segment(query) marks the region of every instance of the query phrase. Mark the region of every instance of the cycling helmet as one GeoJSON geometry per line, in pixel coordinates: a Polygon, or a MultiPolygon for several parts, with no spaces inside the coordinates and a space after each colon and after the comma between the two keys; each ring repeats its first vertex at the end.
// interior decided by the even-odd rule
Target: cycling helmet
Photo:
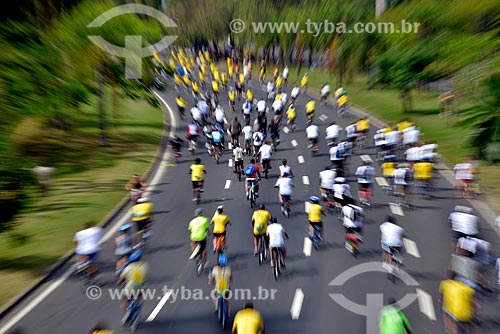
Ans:
{"type": "Polygon", "coordinates": [[[137,201],[138,205],[140,203],[150,202],[149,198],[145,197],[142,197],[138,199],[137,201]]]}
{"type": "Polygon", "coordinates": [[[199,216],[203,213],[203,209],[201,208],[196,208],[194,214],[195,217],[199,216]]]}
{"type": "Polygon", "coordinates": [[[228,260],[226,255],[224,254],[220,254],[218,258],[218,262],[219,266],[223,267],[227,266],[228,260]]]}
{"type": "Polygon", "coordinates": [[[310,201],[314,203],[318,203],[320,200],[320,198],[316,196],[311,196],[310,199],[310,201]]]}
{"type": "Polygon", "coordinates": [[[132,224],[128,223],[126,224],[125,224],[119,227],[119,231],[125,231],[131,228],[132,226],[132,224]]]}
{"type": "Polygon", "coordinates": [[[135,262],[140,260],[143,254],[144,253],[140,250],[135,250],[129,257],[128,262],[135,262]]]}

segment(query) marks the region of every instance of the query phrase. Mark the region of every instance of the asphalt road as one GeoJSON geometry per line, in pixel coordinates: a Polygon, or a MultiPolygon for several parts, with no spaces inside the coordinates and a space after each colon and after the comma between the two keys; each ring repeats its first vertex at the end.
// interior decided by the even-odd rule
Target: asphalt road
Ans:
{"type": "MultiPolygon", "coordinates": [[[[439,174],[432,200],[414,198],[414,210],[401,210],[389,204],[396,202],[394,197],[386,195],[378,185],[374,185],[373,208],[366,210],[365,237],[360,256],[356,259],[344,249],[344,230],[336,214],[325,217],[325,245],[317,252],[313,250],[309,257],[303,253],[307,219],[305,204],[310,195],[318,194],[318,173],[329,160],[326,144],[321,140],[319,155],[312,158],[306,146],[304,105],[309,97],[301,95],[297,103],[297,130],[292,133],[281,132],[281,143],[273,158],[270,179],[262,180],[259,202],[264,204],[286,229],[290,237],[287,243],[287,270],[276,283],[268,262],[261,267],[253,255],[252,232],[250,221],[252,211],[244,195],[244,183],[238,181],[230,166],[231,153],[225,152],[219,166],[209,157],[201,142],[196,154],[206,166],[208,172],[201,204],[207,216],[211,216],[221,203],[233,222],[227,232],[229,263],[234,273],[232,288],[235,294],[231,307],[232,314],[242,308],[246,299],[251,299],[265,319],[267,333],[379,333],[376,318],[385,297],[392,296],[399,300],[405,296],[411,303],[404,310],[416,333],[442,333],[443,329],[438,298],[438,283],[445,278],[451,254],[450,232],[446,218],[456,204],[469,205],[463,200],[455,198],[453,186],[439,174]],[[385,216],[393,212],[418,251],[418,257],[406,255],[404,271],[409,275],[393,283],[380,269],[381,255],[379,226],[385,216]],[[288,159],[296,177],[291,216],[288,220],[281,215],[276,190],[272,189],[282,157],[288,159]]],[[[184,156],[177,161],[165,158],[157,168],[160,174],[150,195],[155,204],[153,235],[144,258],[151,266],[147,286],[155,295],[144,302],[142,312],[144,322],[138,333],[218,333],[222,331],[213,312],[206,272],[197,278],[193,263],[188,260],[190,253],[187,225],[196,206],[191,200],[191,182],[188,173],[193,157],[183,148],[184,156]]],[[[0,334],[18,331],[25,334],[49,334],[88,333],[91,327],[102,320],[119,333],[128,333],[129,329],[120,327],[119,302],[111,297],[114,286],[113,230],[101,253],[103,287],[101,297],[94,300],[89,299],[77,278],[69,274],[69,265],[61,269],[33,294],[0,321],[0,334]]],[[[497,294],[480,296],[482,325],[475,333],[500,333],[497,294]]],[[[317,108],[316,117],[323,139],[326,126],[335,119],[343,127],[357,118],[351,115],[338,120],[331,106],[317,108]]],[[[480,235],[498,249],[499,239],[495,232],[482,218],[480,235]]],[[[349,167],[351,174],[362,162],[360,155],[375,157],[375,149],[369,147],[350,158],[349,167]]],[[[175,112],[175,90],[160,93],[162,98],[175,112]]],[[[186,124],[176,119],[169,129],[184,137],[186,124]]],[[[225,94],[221,94],[228,121],[234,117],[228,106],[225,94]]],[[[254,81],[255,99],[265,96],[263,89],[254,81]]],[[[349,180],[354,195],[357,187],[352,176],[349,180]]],[[[215,255],[209,254],[210,266],[216,263],[215,255]]],[[[242,122],[242,113],[237,114],[242,122]]],[[[184,93],[187,100],[191,97],[184,93]]]]}

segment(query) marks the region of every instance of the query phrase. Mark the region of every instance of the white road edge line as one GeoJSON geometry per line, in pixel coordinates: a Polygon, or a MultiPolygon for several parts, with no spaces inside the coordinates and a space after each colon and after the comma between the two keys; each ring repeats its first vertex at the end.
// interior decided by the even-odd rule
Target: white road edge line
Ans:
{"type": "Polygon", "coordinates": [[[303,156],[301,155],[297,157],[299,163],[301,164],[305,162],[305,160],[303,156]]]}
{"type": "Polygon", "coordinates": [[[434,321],[436,320],[436,316],[432,298],[431,295],[420,289],[416,289],[418,298],[420,312],[427,316],[430,320],[434,321]]]}
{"type": "Polygon", "coordinates": [[[298,320],[300,316],[302,306],[304,298],[304,294],[302,290],[303,289],[297,288],[292,302],[291,311],[290,309],[291,316],[293,320],[298,320]]]}
{"type": "Polygon", "coordinates": [[[226,180],[224,189],[229,189],[231,184],[231,180],[226,180]]]}
{"type": "Polygon", "coordinates": [[[303,252],[305,256],[311,256],[312,252],[312,242],[309,237],[304,237],[304,239],[303,252]]]}
{"type": "MultiPolygon", "coordinates": [[[[28,304],[0,329],[0,334],[4,334],[8,331],[18,322],[23,318],[56,289],[73,273],[73,266],[59,278],[51,284],[40,294],[28,304]]],[[[107,241],[125,221],[129,220],[132,213],[128,212],[104,235],[100,241],[101,244],[107,241]]],[[[175,136],[175,131],[177,124],[174,113],[170,107],[160,95],[153,91],[153,92],[163,103],[167,108],[170,115],[172,125],[170,128],[169,138],[175,136]]],[[[145,194],[150,193],[154,188],[154,186],[164,174],[165,167],[161,163],[149,186],[145,194]]],[[[170,155],[167,149],[162,158],[164,161],[168,161],[170,155]]]]}
{"type": "Polygon", "coordinates": [[[401,216],[404,216],[404,212],[403,210],[398,204],[394,203],[389,203],[390,209],[393,214],[401,216]]]}
{"type": "Polygon", "coordinates": [[[302,176],[302,180],[305,186],[306,185],[310,185],[310,181],[308,176],[302,176]]]}
{"type": "Polygon", "coordinates": [[[295,139],[291,141],[292,146],[294,147],[298,146],[298,144],[296,140],[295,139]]]}
{"type": "Polygon", "coordinates": [[[416,243],[413,241],[409,239],[404,238],[403,240],[405,249],[408,254],[413,256],[417,258],[419,258],[421,257],[416,243]]]}
{"type": "Polygon", "coordinates": [[[152,312],[149,316],[145,321],[148,322],[150,322],[154,320],[161,310],[170,297],[173,293],[173,289],[169,289],[162,298],[156,306],[152,312]]]}

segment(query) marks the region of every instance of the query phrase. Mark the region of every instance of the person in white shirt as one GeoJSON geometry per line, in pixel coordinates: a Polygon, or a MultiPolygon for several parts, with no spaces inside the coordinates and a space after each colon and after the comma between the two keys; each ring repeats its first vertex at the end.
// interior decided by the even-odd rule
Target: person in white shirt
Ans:
{"type": "Polygon", "coordinates": [[[199,108],[195,107],[194,107],[190,109],[191,116],[194,122],[198,124],[198,125],[202,125],[203,124],[203,120],[202,113],[199,108]]]}
{"type": "Polygon", "coordinates": [[[419,160],[420,160],[420,149],[418,146],[414,146],[409,148],[404,153],[406,158],[405,158],[407,162],[415,162],[419,160]]]}
{"type": "Polygon", "coordinates": [[[410,186],[411,170],[409,169],[407,164],[399,164],[394,172],[394,176],[395,194],[398,196],[402,196],[407,204],[409,203],[409,194],[408,187],[410,186]]]}
{"type": "Polygon", "coordinates": [[[319,133],[319,127],[313,123],[306,128],[306,135],[308,144],[308,148],[310,148],[314,146],[317,147],[318,143],[319,133]]]}
{"type": "Polygon", "coordinates": [[[239,142],[238,144],[233,150],[234,161],[233,168],[234,173],[238,172],[237,171],[237,167],[240,167],[240,169],[242,172],[244,167],[243,156],[243,149],[241,148],[239,142]]]}
{"type": "Polygon", "coordinates": [[[371,185],[373,184],[375,175],[375,169],[371,165],[370,161],[365,161],[363,165],[358,167],[355,174],[358,178],[357,180],[359,188],[359,199],[361,203],[368,203],[371,196],[371,185]]]}
{"type": "Polygon", "coordinates": [[[101,248],[100,247],[100,240],[102,236],[103,231],[101,227],[94,226],[94,224],[90,222],[85,225],[86,229],[80,231],[75,234],[73,239],[77,244],[75,251],[76,257],[76,265],[78,270],[87,264],[91,265],[89,268],[89,273],[97,271],[97,266],[96,261],[101,248]]]}
{"type": "Polygon", "coordinates": [[[417,144],[420,138],[420,130],[417,128],[413,126],[413,127],[408,128],[403,131],[403,145],[407,146],[411,146],[417,144]]]}
{"type": "Polygon", "coordinates": [[[208,105],[206,101],[202,99],[198,101],[197,106],[203,115],[207,115],[208,113],[208,105]]]}
{"type": "Polygon", "coordinates": [[[273,102],[272,107],[275,114],[276,115],[280,115],[282,111],[283,104],[281,100],[282,99],[278,99],[273,102]]]}
{"type": "Polygon", "coordinates": [[[219,124],[223,129],[224,125],[224,122],[225,114],[224,110],[220,104],[219,104],[216,109],[215,112],[215,119],[218,125],[219,124]]]}
{"type": "Polygon", "coordinates": [[[288,239],[288,235],[282,225],[277,223],[274,218],[267,227],[266,233],[269,241],[270,257],[271,266],[274,266],[273,259],[273,251],[277,248],[281,248],[283,256],[283,261],[282,265],[284,268],[285,264],[286,251],[285,244],[285,239],[288,239]]]}
{"type": "Polygon", "coordinates": [[[274,90],[274,83],[272,81],[268,81],[266,89],[266,91],[268,94],[268,95],[272,93],[274,90]]]}
{"type": "Polygon", "coordinates": [[[355,141],[358,135],[357,134],[357,127],[355,123],[353,123],[345,127],[345,129],[347,138],[348,141],[353,142],[355,141]]]}
{"type": "Polygon", "coordinates": [[[405,230],[398,225],[395,218],[391,216],[386,216],[385,222],[380,225],[381,239],[381,243],[383,254],[383,267],[388,270],[391,270],[392,256],[394,250],[398,252],[402,255],[404,243],[403,244],[403,239],[405,236],[405,230]]]}
{"type": "Polygon", "coordinates": [[[291,176],[293,179],[294,175],[293,172],[291,168],[287,163],[287,161],[286,159],[282,159],[282,165],[279,166],[279,170],[280,174],[279,176],[281,177],[286,173],[290,174],[290,178],[291,176]]]}
{"type": "Polygon", "coordinates": [[[351,204],[343,206],[342,211],[342,215],[343,227],[345,228],[346,234],[352,233],[356,233],[361,234],[363,226],[363,210],[361,207],[353,205],[354,204],[351,204]]]}
{"type": "Polygon", "coordinates": [[[289,72],[289,68],[287,64],[283,70],[282,76],[284,81],[284,84],[286,87],[288,78],[289,72]]]}
{"type": "Polygon", "coordinates": [[[259,151],[261,146],[262,146],[263,136],[263,134],[259,131],[257,131],[253,133],[253,142],[254,156],[256,156],[259,151]]]}
{"type": "Polygon", "coordinates": [[[345,184],[345,178],[343,177],[336,177],[334,181],[335,181],[334,185],[333,186],[334,197],[334,201],[343,207],[344,206],[350,204],[354,204],[354,200],[351,193],[349,184],[345,184]]]}
{"type": "Polygon", "coordinates": [[[258,99],[257,106],[257,111],[260,113],[264,113],[266,110],[266,101],[264,99],[260,99],[259,101],[258,99]]]}
{"type": "Polygon", "coordinates": [[[454,251],[457,240],[463,237],[475,236],[478,232],[478,224],[479,220],[478,217],[472,214],[472,209],[468,207],[462,206],[456,206],[453,211],[449,216],[449,223],[453,233],[453,240],[452,247],[454,251]]]}
{"type": "Polygon", "coordinates": [[[329,146],[330,145],[335,145],[338,141],[339,136],[340,132],[342,129],[339,125],[334,122],[332,122],[326,129],[326,134],[325,139],[329,146]]]}
{"type": "Polygon", "coordinates": [[[455,173],[456,181],[457,192],[459,196],[464,197],[471,197],[471,189],[470,185],[475,177],[472,172],[473,168],[472,164],[466,161],[455,165],[454,169],[455,173]]]}
{"type": "Polygon", "coordinates": [[[336,176],[336,171],[332,170],[330,166],[325,166],[323,170],[319,173],[319,178],[320,192],[323,199],[325,200],[327,199],[329,194],[333,192],[333,189],[336,176]]]}
{"type": "Polygon", "coordinates": [[[292,89],[290,96],[291,100],[291,103],[293,103],[293,102],[298,96],[300,92],[300,90],[299,86],[294,86],[292,89]]]}
{"type": "Polygon", "coordinates": [[[270,168],[270,162],[272,154],[272,147],[265,141],[263,141],[262,145],[259,150],[258,153],[261,157],[261,170],[264,174],[267,170],[267,168],[270,168]]]}
{"type": "Polygon", "coordinates": [[[392,131],[385,134],[385,140],[387,141],[387,145],[389,149],[389,151],[396,149],[398,144],[399,144],[399,132],[395,130],[392,131]]]}
{"type": "Polygon", "coordinates": [[[253,131],[252,127],[249,123],[245,123],[247,124],[243,127],[242,131],[244,138],[244,151],[249,155],[250,155],[251,141],[253,133],[253,131]]]}
{"type": "Polygon", "coordinates": [[[282,109],[285,106],[288,100],[288,96],[287,93],[283,92],[281,95],[282,109]]]}
{"type": "Polygon", "coordinates": [[[330,93],[330,85],[329,87],[328,83],[324,83],[326,84],[321,88],[321,104],[326,105],[327,99],[330,93]]]}
{"type": "Polygon", "coordinates": [[[274,186],[274,188],[278,188],[278,195],[280,203],[286,203],[286,204],[289,210],[290,208],[290,203],[294,185],[293,184],[291,177],[290,179],[290,174],[286,173],[284,173],[282,177],[279,178],[274,186]]]}
{"type": "Polygon", "coordinates": [[[329,150],[330,162],[337,172],[338,176],[342,176],[344,175],[343,166],[344,157],[342,153],[342,149],[337,144],[336,146],[332,146],[329,150]]]}
{"type": "Polygon", "coordinates": [[[252,110],[252,105],[247,99],[242,106],[244,118],[245,122],[250,122],[250,117],[252,110]]]}

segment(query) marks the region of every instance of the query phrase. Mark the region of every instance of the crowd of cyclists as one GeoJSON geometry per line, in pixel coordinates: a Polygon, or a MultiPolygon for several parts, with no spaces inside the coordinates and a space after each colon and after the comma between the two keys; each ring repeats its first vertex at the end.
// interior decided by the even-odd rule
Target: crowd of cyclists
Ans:
{"type": "MultiPolygon", "coordinates": [[[[209,156],[218,161],[226,151],[232,156],[233,172],[245,180],[245,197],[249,199],[251,187],[259,199],[259,183],[272,167],[271,161],[278,150],[281,132],[286,126],[286,131],[295,131],[297,114],[303,112],[306,118],[305,131],[307,146],[313,156],[317,155],[320,141],[324,140],[328,148],[326,165],[319,174],[318,196],[309,197],[308,216],[309,236],[312,240],[317,230],[319,241],[323,240],[326,209],[337,213],[345,230],[345,245],[347,250],[356,255],[363,240],[363,227],[366,211],[373,206],[371,199],[377,174],[381,176],[377,182],[387,193],[396,197],[400,206],[411,208],[413,203],[412,196],[431,197],[436,164],[439,160],[436,144],[420,145],[421,133],[417,126],[406,119],[372,133],[369,119],[364,117],[348,124],[344,128],[335,122],[329,123],[323,135],[315,120],[316,100],[308,97],[303,110],[297,109],[296,102],[300,95],[306,97],[309,75],[305,74],[298,84],[289,86],[289,67],[274,67],[272,77],[266,81],[267,64],[262,60],[259,71],[259,84],[266,93],[265,98],[257,99],[251,82],[252,63],[248,57],[241,64],[233,57],[228,57],[225,64],[216,63],[206,51],[191,56],[181,49],[172,51],[167,63],[174,72],[173,81],[177,94],[175,100],[180,118],[187,121],[186,136],[189,151],[195,154],[202,136],[209,156]],[[375,162],[368,155],[361,155],[362,163],[358,166],[350,166],[352,158],[371,145],[376,148],[375,162]],[[226,94],[231,113],[226,112],[220,100],[222,94],[226,94]],[[353,176],[359,185],[356,193],[346,180],[353,176]],[[244,159],[250,161],[245,167],[244,159]],[[240,124],[239,114],[244,120],[240,124]]],[[[453,333],[466,333],[468,325],[477,319],[475,293],[479,289],[490,289],[484,271],[487,266],[496,264],[489,251],[490,245],[477,237],[477,219],[469,208],[457,206],[450,216],[450,225],[454,235],[452,262],[450,266],[451,279],[442,282],[440,289],[446,328],[453,333]]],[[[147,265],[141,259],[151,223],[152,202],[142,195],[147,185],[135,174],[126,188],[130,193],[134,225],[128,224],[121,226],[115,241],[116,268],[118,283],[125,283],[124,289],[142,288],[147,276],[147,265]]],[[[224,212],[224,206],[219,206],[212,219],[205,216],[202,207],[198,206],[189,224],[192,258],[200,254],[205,268],[207,264],[207,240],[212,229],[213,236],[212,251],[217,254],[216,264],[210,272],[208,284],[214,284],[218,295],[230,302],[227,296],[233,279],[226,255],[226,230],[232,221],[224,212]]],[[[264,204],[260,204],[250,217],[253,229],[254,255],[258,253],[258,241],[263,236],[266,241],[271,266],[275,266],[273,252],[280,249],[285,267],[285,240],[288,236],[283,226],[277,223],[264,204]]],[[[402,261],[406,233],[393,216],[387,216],[380,225],[383,268],[396,276],[394,261],[402,261]]],[[[380,314],[380,333],[411,333],[411,325],[392,299],[380,314]]],[[[264,321],[259,312],[253,309],[253,304],[248,303],[234,316],[233,333],[264,333],[264,321]]],[[[285,212],[291,212],[294,174],[286,159],[282,159],[274,187],[279,189],[277,199],[285,212]]],[[[207,170],[198,156],[190,166],[192,186],[192,200],[199,205],[207,170]]],[[[471,163],[465,162],[456,166],[458,189],[463,196],[470,196],[471,163]]],[[[347,91],[341,87],[334,92],[334,107],[341,118],[348,110],[347,91]]],[[[94,263],[98,247],[79,251],[78,268],[85,267],[84,263],[94,263]]],[[[169,140],[173,158],[182,157],[183,138],[175,137],[169,140]]],[[[326,83],[321,89],[319,105],[326,107],[330,93],[330,86],[326,83]]],[[[98,241],[102,232],[95,227],[88,235],[98,241]]],[[[122,311],[125,321],[129,299],[122,302],[122,311]]],[[[97,271],[97,267],[91,267],[90,273],[97,271]]],[[[216,312],[219,303],[214,299],[216,312]]]]}

